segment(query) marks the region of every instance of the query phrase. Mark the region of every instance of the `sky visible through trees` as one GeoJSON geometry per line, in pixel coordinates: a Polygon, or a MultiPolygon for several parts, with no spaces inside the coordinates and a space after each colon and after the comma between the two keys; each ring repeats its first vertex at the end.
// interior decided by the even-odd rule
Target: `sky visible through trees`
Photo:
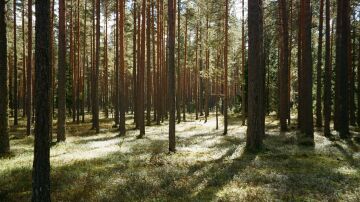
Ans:
{"type": "Polygon", "coordinates": [[[0,201],[243,201],[360,201],[360,0],[354,0],[163,0],[0,0],[0,201]]]}

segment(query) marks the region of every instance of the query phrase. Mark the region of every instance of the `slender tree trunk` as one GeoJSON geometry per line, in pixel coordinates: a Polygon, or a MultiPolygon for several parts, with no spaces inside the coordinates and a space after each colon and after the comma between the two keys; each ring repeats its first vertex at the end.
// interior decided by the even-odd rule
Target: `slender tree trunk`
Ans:
{"type": "Polygon", "coordinates": [[[58,112],[57,135],[57,142],[65,141],[66,119],[66,63],[66,5],[65,0],[59,0],[59,36],[58,65],[58,112]]]}
{"type": "MultiPolygon", "coordinates": [[[[348,68],[349,82],[349,88],[348,86],[349,92],[349,124],[352,126],[356,125],[355,124],[355,78],[354,79],[355,73],[355,65],[356,61],[354,55],[355,57],[355,30],[356,30],[354,25],[353,28],[353,32],[349,34],[349,47],[348,58],[349,64],[348,68]]],[[[355,18],[354,16],[354,20],[355,22],[355,18]]]]}
{"type": "Polygon", "coordinates": [[[14,82],[14,86],[13,84],[14,90],[13,102],[14,114],[14,125],[17,126],[18,124],[18,78],[17,71],[18,73],[17,62],[17,37],[16,12],[16,0],[14,0],[13,6],[14,22],[14,44],[14,66],[13,72],[14,76],[13,75],[14,82]]]}
{"type": "Polygon", "coordinates": [[[9,137],[8,124],[8,93],[7,78],[8,74],[7,65],[7,38],[6,34],[7,28],[6,30],[5,11],[5,7],[6,3],[5,0],[0,0],[0,90],[1,94],[0,99],[0,155],[7,153],[10,151],[9,137]]]}
{"type": "Polygon", "coordinates": [[[124,34],[125,16],[124,11],[125,13],[125,2],[126,1],[122,0],[120,2],[120,21],[119,25],[120,43],[120,78],[119,99],[120,99],[119,106],[119,113],[120,111],[119,123],[120,135],[125,135],[126,131],[125,124],[125,98],[126,100],[125,93],[125,45],[124,47],[125,38],[124,34]]]}
{"type": "Polygon", "coordinates": [[[322,49],[323,43],[323,16],[324,4],[324,0],[320,0],[320,5],[319,24],[319,34],[318,43],[317,72],[317,88],[316,107],[316,126],[318,127],[322,127],[322,102],[321,104],[322,96],[322,67],[322,57],[323,53],[322,49]]]}
{"type": "Polygon", "coordinates": [[[49,136],[51,125],[50,110],[51,112],[51,85],[52,79],[51,70],[52,68],[50,40],[51,36],[50,31],[50,0],[44,0],[40,1],[36,1],[36,21],[35,28],[36,32],[35,37],[36,42],[35,45],[35,90],[36,88],[35,99],[36,112],[35,121],[35,143],[34,150],[33,173],[32,182],[33,184],[32,201],[36,202],[45,201],[51,201],[50,196],[50,147],[49,136]]]}
{"type": "MultiPolygon", "coordinates": [[[[76,46],[77,50],[76,57],[76,84],[75,88],[76,94],[76,103],[75,101],[76,109],[76,123],[79,124],[80,122],[80,96],[81,74],[80,55],[80,51],[81,47],[80,46],[80,0],[77,0],[77,27],[76,34],[77,34],[76,38],[77,42],[76,46]]],[[[106,93],[105,91],[104,93],[106,93]]]]}
{"type": "Polygon", "coordinates": [[[145,31],[146,19],[146,0],[142,0],[142,5],[141,14],[142,18],[141,19],[141,48],[140,61],[139,72],[138,79],[139,77],[138,84],[139,84],[138,89],[138,104],[139,110],[138,108],[139,115],[138,113],[138,118],[140,133],[139,138],[143,137],[145,134],[144,112],[144,74],[145,64],[146,40],[145,36],[146,30],[145,31]]]}
{"type": "Polygon", "coordinates": [[[242,46],[241,50],[242,58],[242,96],[242,102],[241,106],[242,110],[242,125],[244,126],[246,123],[246,118],[247,114],[246,109],[246,84],[245,59],[246,61],[245,54],[245,17],[244,12],[245,8],[244,1],[246,0],[242,0],[242,23],[241,27],[242,39],[242,46]]]}
{"type": "Polygon", "coordinates": [[[23,1],[22,6],[22,42],[23,46],[22,55],[22,60],[23,70],[22,68],[23,75],[23,79],[22,94],[23,98],[22,99],[23,117],[27,116],[26,115],[26,60],[27,62],[26,57],[25,51],[26,53],[25,29],[25,1],[23,1]]]}
{"type": "Polygon", "coordinates": [[[27,87],[26,96],[27,98],[26,105],[27,125],[26,134],[29,135],[31,134],[31,122],[32,114],[31,116],[32,104],[32,0],[29,0],[28,3],[28,46],[27,65],[27,87]]]}
{"type": "Polygon", "coordinates": [[[115,115],[114,119],[115,123],[114,127],[117,127],[119,123],[119,80],[119,12],[120,12],[119,8],[119,4],[120,0],[116,0],[116,17],[115,36],[115,72],[114,70],[115,76],[114,75],[115,81],[115,91],[114,95],[115,95],[114,101],[115,115]]]}
{"type": "Polygon", "coordinates": [[[287,129],[287,124],[289,105],[288,95],[289,87],[289,76],[288,78],[289,70],[289,41],[288,24],[288,20],[287,5],[286,0],[280,0],[279,5],[281,25],[281,51],[280,62],[281,60],[280,69],[280,125],[281,131],[286,131],[287,129]]]}
{"type": "Polygon", "coordinates": [[[302,105],[304,103],[300,102],[299,96],[300,98],[300,93],[302,90],[302,82],[300,81],[302,77],[302,39],[301,18],[301,4],[299,0],[298,5],[298,40],[297,49],[298,47],[297,54],[297,59],[298,65],[297,63],[298,69],[298,114],[297,112],[298,118],[298,127],[300,130],[302,122],[301,124],[302,119],[301,119],[303,111],[302,113],[301,109],[303,108],[302,105]]]}
{"type": "Polygon", "coordinates": [[[177,0],[177,15],[178,19],[177,26],[177,77],[178,77],[177,81],[176,102],[177,119],[177,123],[180,123],[181,121],[181,112],[180,108],[181,98],[181,63],[180,65],[181,59],[181,52],[180,48],[181,44],[180,42],[181,36],[181,6],[181,0],[177,0]]]}
{"type": "Polygon", "coordinates": [[[325,136],[330,136],[331,134],[330,128],[331,114],[331,103],[332,98],[331,93],[332,70],[331,63],[331,59],[330,55],[331,47],[330,28],[331,30],[330,23],[330,0],[326,0],[325,6],[326,20],[325,41],[325,66],[324,87],[324,132],[325,136]]]}
{"type": "Polygon", "coordinates": [[[169,112],[170,116],[169,123],[169,150],[170,152],[174,152],[176,151],[175,147],[176,143],[175,138],[175,92],[176,88],[175,81],[175,30],[175,17],[176,13],[175,8],[175,0],[168,0],[168,26],[169,30],[168,35],[169,33],[168,42],[168,47],[169,55],[168,53],[169,58],[168,65],[168,72],[169,92],[168,96],[169,106],[169,112]]]}
{"type": "Polygon", "coordinates": [[[86,95],[85,90],[85,85],[88,89],[90,87],[86,85],[85,80],[85,72],[88,72],[87,57],[87,46],[86,48],[87,40],[87,1],[85,0],[84,3],[84,23],[83,42],[83,60],[82,64],[83,68],[82,77],[82,98],[81,102],[82,118],[82,123],[86,122],[85,121],[85,98],[89,96],[90,95],[86,95]]]}
{"type": "Polygon", "coordinates": [[[250,150],[258,150],[262,145],[262,141],[265,135],[264,99],[265,77],[265,69],[263,61],[263,4],[262,0],[253,0],[248,2],[248,18],[249,26],[248,24],[249,34],[248,32],[249,40],[249,51],[248,55],[249,59],[249,66],[248,75],[249,79],[248,90],[248,117],[247,140],[246,147],[250,150]]]}
{"type": "Polygon", "coordinates": [[[357,97],[358,102],[357,103],[357,124],[359,128],[360,124],[360,35],[359,33],[358,40],[358,62],[357,73],[358,71],[357,76],[357,82],[358,86],[357,97]]]}
{"type": "Polygon", "coordinates": [[[209,115],[209,93],[210,89],[209,82],[210,78],[209,71],[209,45],[210,47],[209,40],[209,17],[207,13],[206,20],[206,49],[205,53],[206,57],[205,61],[206,65],[206,70],[205,87],[205,101],[204,105],[205,109],[205,121],[206,123],[209,115]]]}
{"type": "Polygon", "coordinates": [[[349,13],[350,9],[350,4],[349,0],[337,0],[337,6],[336,41],[336,89],[337,98],[335,100],[335,105],[338,106],[337,115],[338,128],[336,128],[339,132],[341,138],[345,138],[349,137],[349,116],[348,99],[349,94],[348,89],[348,70],[349,66],[348,61],[349,46],[350,24],[350,17],[349,13]]]}
{"type": "Polygon", "coordinates": [[[228,10],[229,5],[228,0],[225,0],[225,34],[224,53],[224,66],[225,70],[224,77],[224,130],[223,134],[226,135],[228,130],[228,87],[228,18],[229,8],[228,10]]]}
{"type": "Polygon", "coordinates": [[[108,90],[109,92],[108,84],[109,86],[108,77],[108,37],[108,0],[105,0],[105,28],[104,47],[104,87],[104,108],[105,118],[109,118],[108,97],[108,90]]]}
{"type": "Polygon", "coordinates": [[[95,53],[95,59],[94,78],[94,88],[93,93],[94,91],[93,100],[93,106],[94,110],[93,115],[93,127],[96,131],[96,133],[100,133],[99,122],[99,100],[98,91],[99,85],[98,83],[100,59],[100,0],[95,0],[96,2],[96,40],[95,48],[96,46],[95,53]]]}
{"type": "Polygon", "coordinates": [[[199,31],[199,26],[197,22],[196,29],[196,40],[195,44],[196,48],[195,55],[195,76],[194,74],[195,80],[194,89],[195,107],[195,112],[196,120],[198,120],[199,114],[199,108],[198,91],[199,87],[198,89],[199,74],[198,65],[199,65],[198,56],[199,31]]]}
{"type": "Polygon", "coordinates": [[[153,93],[153,98],[152,96],[153,101],[154,113],[153,120],[156,121],[157,117],[157,110],[156,106],[157,94],[156,75],[156,51],[155,46],[156,48],[155,31],[155,5],[156,1],[154,0],[153,0],[151,4],[151,8],[152,16],[151,24],[152,30],[151,28],[152,44],[152,56],[153,68],[152,81],[152,85],[154,90],[153,93]]]}
{"type": "Polygon", "coordinates": [[[54,88],[55,80],[55,67],[54,44],[54,17],[55,15],[54,10],[55,4],[55,0],[50,0],[50,22],[49,26],[50,32],[50,45],[51,65],[51,73],[50,71],[51,76],[51,80],[50,99],[50,124],[50,139],[49,137],[50,144],[53,140],[53,124],[54,106],[54,92],[55,86],[54,88]]]}
{"type": "Polygon", "coordinates": [[[75,7],[73,3],[73,0],[70,0],[70,24],[70,47],[70,68],[72,72],[71,78],[72,78],[71,82],[72,86],[72,91],[71,95],[72,101],[71,106],[72,116],[72,120],[74,124],[76,119],[75,106],[75,82],[76,82],[74,74],[75,74],[74,55],[75,50],[74,49],[74,38],[73,34],[74,34],[73,28],[74,30],[73,16],[75,12],[73,9],[75,7]]]}
{"type": "Polygon", "coordinates": [[[187,94],[186,83],[187,83],[186,81],[187,63],[187,40],[188,30],[187,32],[188,26],[188,18],[186,13],[185,25],[185,29],[184,44],[185,48],[184,46],[184,67],[182,73],[182,98],[183,116],[183,120],[185,123],[186,119],[186,113],[187,99],[186,92],[187,94]]]}
{"type": "Polygon", "coordinates": [[[146,125],[151,125],[151,98],[152,90],[151,83],[152,78],[151,73],[151,29],[151,0],[148,0],[147,14],[147,18],[146,37],[147,38],[146,45],[146,55],[147,69],[146,67],[147,72],[146,75],[147,83],[146,88],[147,86],[146,94],[147,98],[146,99],[146,105],[147,110],[146,117],[147,122],[146,125]]]}

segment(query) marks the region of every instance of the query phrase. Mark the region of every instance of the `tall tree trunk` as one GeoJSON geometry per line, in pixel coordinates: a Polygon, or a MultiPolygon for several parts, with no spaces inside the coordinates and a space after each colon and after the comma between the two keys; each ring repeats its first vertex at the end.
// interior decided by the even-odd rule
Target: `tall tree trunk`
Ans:
{"type": "Polygon", "coordinates": [[[302,73],[301,74],[302,66],[302,41],[301,36],[302,38],[301,20],[301,5],[300,1],[296,4],[298,4],[298,33],[297,40],[298,38],[297,45],[297,49],[298,47],[297,53],[297,57],[298,75],[298,114],[297,112],[298,118],[298,127],[300,130],[302,122],[301,124],[302,118],[301,120],[302,114],[303,112],[301,111],[302,107],[302,101],[301,103],[299,98],[300,94],[300,91],[302,91],[302,82],[300,82],[302,73]]]}
{"type": "MultiPolygon", "coordinates": [[[[86,122],[85,121],[85,97],[87,97],[90,95],[86,95],[85,90],[85,86],[86,86],[85,81],[85,72],[88,72],[87,57],[87,46],[86,48],[87,40],[87,1],[85,0],[84,3],[84,23],[83,42],[83,60],[82,64],[83,68],[82,77],[82,99],[81,103],[82,119],[82,123],[86,122]]],[[[88,89],[90,87],[88,86],[87,86],[88,89]]]]}
{"type": "Polygon", "coordinates": [[[317,65],[317,88],[316,107],[316,126],[318,127],[322,127],[322,102],[321,104],[322,96],[322,72],[321,68],[322,66],[322,57],[323,35],[323,16],[324,4],[324,0],[320,0],[320,5],[319,24],[319,29],[318,46],[317,65]]]}
{"type": "Polygon", "coordinates": [[[335,105],[338,106],[337,115],[337,119],[338,125],[337,129],[339,132],[341,138],[347,138],[349,135],[348,98],[348,70],[349,66],[348,61],[349,46],[350,24],[350,0],[337,0],[337,6],[336,41],[336,87],[336,91],[337,97],[335,100],[335,105]]]}
{"type": "MultiPolygon", "coordinates": [[[[225,34],[224,53],[224,66],[225,70],[224,75],[224,130],[223,134],[226,135],[228,130],[228,87],[228,21],[229,9],[228,0],[225,0],[225,34]]],[[[251,4],[250,2],[249,5],[251,4]]]]}
{"type": "Polygon", "coordinates": [[[147,14],[147,18],[146,37],[146,55],[147,69],[146,67],[147,72],[146,75],[147,83],[146,88],[147,86],[146,95],[146,109],[146,118],[147,122],[146,125],[150,125],[151,123],[151,97],[152,91],[151,82],[152,78],[151,73],[151,29],[151,0],[148,0],[147,14]]]}
{"type": "Polygon", "coordinates": [[[286,131],[287,129],[287,124],[289,105],[288,95],[289,87],[289,75],[288,77],[289,71],[289,43],[288,22],[288,18],[287,5],[286,0],[280,0],[279,5],[280,17],[281,23],[280,21],[281,27],[281,47],[280,62],[281,60],[280,69],[280,125],[281,131],[286,131]]]}
{"type": "Polygon", "coordinates": [[[104,88],[104,108],[105,118],[109,118],[108,97],[108,90],[109,92],[108,83],[108,43],[108,4],[108,0],[105,0],[105,29],[104,48],[104,88]]]}
{"type": "Polygon", "coordinates": [[[51,69],[52,61],[50,43],[50,0],[45,0],[39,1],[39,0],[35,2],[36,8],[36,21],[35,28],[36,32],[35,37],[36,42],[35,45],[35,102],[36,109],[35,124],[35,143],[34,150],[33,173],[32,180],[33,184],[32,201],[51,201],[50,196],[50,147],[49,136],[51,125],[50,121],[51,101],[51,84],[52,80],[51,69]]]}
{"type": "Polygon", "coordinates": [[[180,108],[181,98],[181,64],[180,66],[181,58],[181,52],[180,48],[181,44],[180,42],[181,36],[181,6],[181,0],[177,0],[177,16],[178,20],[177,25],[177,77],[178,77],[177,81],[176,100],[177,121],[177,123],[179,123],[181,122],[181,112],[180,108]]]}
{"type": "Polygon", "coordinates": [[[175,8],[175,0],[168,0],[168,26],[169,30],[168,35],[169,33],[168,42],[168,52],[169,50],[168,59],[169,59],[168,64],[168,72],[169,92],[168,96],[169,108],[169,116],[170,114],[169,121],[169,150],[170,152],[174,152],[176,151],[175,146],[176,148],[175,133],[175,92],[176,88],[175,81],[175,30],[175,17],[176,13],[175,8]]]}
{"type": "MultiPolygon", "coordinates": [[[[349,34],[349,47],[348,58],[349,64],[348,68],[349,82],[349,88],[348,86],[349,92],[349,124],[353,126],[355,126],[355,77],[354,79],[355,73],[355,65],[356,61],[354,55],[355,57],[355,33],[356,29],[354,25],[353,27],[353,32],[349,34]]],[[[355,15],[354,17],[354,22],[355,20],[355,15]]]]}
{"type": "Polygon", "coordinates": [[[26,115],[26,56],[25,51],[26,53],[25,29],[25,1],[23,1],[22,4],[22,43],[23,47],[22,54],[22,67],[23,77],[22,94],[22,101],[23,115],[21,116],[25,117],[26,115]]]}
{"type": "Polygon", "coordinates": [[[139,138],[143,137],[145,134],[144,112],[144,74],[145,64],[146,40],[145,36],[146,30],[145,31],[146,19],[146,0],[142,0],[142,4],[141,15],[142,16],[141,21],[141,48],[140,61],[138,79],[138,85],[139,83],[138,90],[138,104],[139,110],[138,108],[139,115],[138,113],[138,118],[140,133],[139,138]]]}
{"type": "Polygon", "coordinates": [[[66,63],[66,9],[66,5],[65,0],[59,0],[59,34],[58,39],[59,43],[58,50],[58,111],[57,134],[57,142],[65,141],[66,119],[66,63]]]}
{"type": "Polygon", "coordinates": [[[206,49],[205,53],[206,57],[205,61],[206,65],[206,70],[205,87],[205,105],[204,103],[205,111],[205,121],[206,123],[209,115],[209,93],[210,89],[209,82],[210,78],[209,65],[209,51],[210,53],[209,46],[210,46],[209,41],[209,17],[207,13],[206,20],[206,49]]]}
{"type": "Polygon", "coordinates": [[[53,138],[53,124],[54,106],[54,92],[55,86],[54,88],[55,80],[55,67],[54,44],[54,20],[55,12],[54,14],[55,4],[55,0],[50,0],[50,22],[49,26],[50,32],[50,45],[51,65],[51,73],[50,71],[51,76],[51,80],[50,99],[50,133],[49,131],[50,135],[49,141],[52,142],[53,138]]]}
{"type": "Polygon", "coordinates": [[[93,127],[96,131],[96,133],[100,133],[99,122],[99,100],[98,91],[99,85],[98,83],[100,59],[100,0],[95,0],[96,2],[96,40],[95,48],[96,46],[95,53],[95,59],[94,78],[94,88],[93,93],[94,91],[93,100],[93,106],[94,110],[93,115],[93,127]]]}
{"type": "Polygon", "coordinates": [[[5,4],[6,4],[5,0],[0,0],[0,91],[2,92],[0,98],[0,155],[3,154],[8,153],[10,150],[9,138],[8,123],[8,93],[7,78],[8,74],[7,65],[7,38],[6,34],[7,28],[6,30],[5,11],[5,4]]]}
{"type": "Polygon", "coordinates": [[[81,50],[80,43],[80,0],[77,0],[77,29],[76,34],[77,34],[76,38],[77,42],[76,46],[77,50],[76,59],[76,84],[75,88],[76,94],[76,103],[75,101],[76,109],[76,123],[79,124],[80,122],[80,95],[81,75],[80,54],[80,48],[81,50]]]}
{"type": "Polygon", "coordinates": [[[29,0],[28,3],[28,31],[27,29],[28,35],[28,43],[27,68],[27,86],[26,95],[27,99],[26,104],[26,109],[27,123],[26,134],[29,135],[31,134],[31,122],[32,114],[31,116],[32,104],[32,0],[29,0]]]}
{"type": "Polygon", "coordinates": [[[330,136],[331,134],[330,128],[331,114],[331,103],[332,97],[331,88],[332,74],[331,59],[330,55],[331,47],[330,28],[331,30],[330,23],[330,0],[326,0],[325,7],[326,19],[325,40],[325,65],[324,86],[324,112],[323,110],[324,116],[324,132],[325,136],[330,136]]]}
{"type": "Polygon", "coordinates": [[[186,81],[187,63],[187,39],[188,31],[187,33],[188,25],[188,18],[186,13],[185,25],[185,29],[184,44],[184,67],[182,73],[182,98],[183,116],[183,120],[185,123],[186,119],[186,114],[187,98],[186,94],[187,92],[186,85],[187,81],[186,81]]]}
{"type": "Polygon", "coordinates": [[[249,150],[256,150],[260,148],[262,144],[262,141],[265,135],[264,99],[265,79],[265,69],[263,61],[263,4],[262,0],[253,0],[248,2],[248,20],[249,24],[248,26],[249,34],[248,32],[249,40],[249,52],[248,54],[249,62],[248,79],[249,77],[248,92],[248,118],[247,141],[246,145],[249,150]]]}
{"type": "Polygon", "coordinates": [[[246,0],[242,0],[242,23],[241,27],[242,43],[241,53],[242,57],[242,97],[242,102],[241,106],[242,112],[242,125],[244,126],[246,123],[246,115],[247,117],[246,108],[246,84],[245,65],[245,25],[245,17],[244,12],[245,8],[244,1],[246,0]]]}
{"type": "Polygon", "coordinates": [[[357,78],[357,82],[358,86],[357,97],[358,102],[357,103],[357,125],[360,126],[360,35],[359,33],[358,40],[358,62],[357,73],[358,71],[357,78]]]}
{"type": "MultiPolygon", "coordinates": [[[[115,73],[114,79],[115,77],[115,89],[114,87],[115,92],[114,94],[115,96],[114,101],[115,115],[114,119],[115,123],[114,127],[117,127],[119,123],[119,12],[120,12],[119,8],[119,4],[120,0],[116,0],[116,16],[115,35],[115,68],[114,75],[115,73]]],[[[135,49],[137,48],[135,47],[134,47],[135,49]]]]}
{"type": "Polygon", "coordinates": [[[125,135],[126,130],[125,125],[125,98],[126,100],[125,93],[125,44],[124,46],[125,38],[124,34],[125,18],[125,13],[124,15],[125,9],[125,2],[126,1],[122,0],[120,2],[120,24],[119,28],[120,40],[120,78],[119,99],[120,99],[119,106],[119,113],[120,111],[119,123],[120,135],[125,135]]]}
{"type": "Polygon", "coordinates": [[[70,0],[70,24],[69,22],[70,30],[70,68],[72,72],[71,78],[72,78],[71,82],[72,86],[72,92],[71,94],[72,100],[71,104],[72,118],[73,123],[75,123],[76,119],[75,106],[75,84],[76,80],[74,75],[75,75],[74,55],[75,50],[74,49],[74,26],[74,22],[73,18],[75,11],[73,10],[75,7],[73,3],[73,0],[70,0]]]}
{"type": "Polygon", "coordinates": [[[13,5],[14,23],[14,45],[14,58],[13,56],[14,62],[14,67],[13,72],[14,76],[13,77],[14,83],[13,87],[14,92],[13,99],[14,119],[14,125],[17,126],[18,124],[18,78],[17,74],[18,70],[17,65],[17,37],[16,12],[16,0],[14,0],[13,5]]]}
{"type": "Polygon", "coordinates": [[[300,122],[301,120],[300,131],[309,139],[305,139],[306,143],[313,144],[314,139],[313,132],[314,132],[313,127],[313,121],[312,98],[312,69],[311,36],[311,13],[310,0],[302,0],[301,3],[301,44],[302,52],[301,50],[302,56],[301,74],[299,77],[299,86],[301,86],[299,93],[299,101],[301,104],[299,109],[302,113],[301,112],[300,122]]]}
{"type": "Polygon", "coordinates": [[[199,33],[199,26],[197,21],[196,30],[196,36],[195,41],[196,39],[195,50],[196,48],[195,55],[195,72],[194,77],[195,77],[194,86],[194,90],[195,108],[195,112],[196,120],[198,120],[199,114],[199,107],[198,90],[199,73],[198,66],[199,64],[198,57],[199,33]]]}

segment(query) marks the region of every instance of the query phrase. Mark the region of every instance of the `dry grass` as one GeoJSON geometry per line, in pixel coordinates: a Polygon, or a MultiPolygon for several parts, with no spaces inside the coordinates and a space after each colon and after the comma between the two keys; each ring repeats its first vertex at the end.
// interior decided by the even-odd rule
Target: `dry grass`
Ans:
{"type": "MultiPolygon", "coordinates": [[[[300,147],[298,135],[294,132],[279,134],[278,123],[271,118],[267,118],[267,136],[264,149],[256,154],[244,152],[246,128],[239,125],[240,121],[235,118],[230,119],[229,136],[223,136],[221,130],[215,130],[215,118],[211,117],[206,124],[188,117],[190,121],[177,125],[177,154],[168,154],[167,124],[147,127],[145,139],[137,139],[138,131],[128,130],[126,137],[118,137],[109,120],[102,121],[102,132],[96,136],[90,129],[90,124],[68,124],[68,141],[53,146],[51,150],[51,163],[52,197],[53,201],[272,201],[276,200],[287,201],[360,201],[360,158],[358,136],[351,140],[345,141],[336,138],[329,140],[317,132],[315,147],[300,147]]],[[[8,156],[0,158],[0,201],[29,201],[31,194],[31,173],[33,154],[33,137],[24,137],[24,128],[21,126],[11,130],[11,143],[12,153],[8,156]]],[[[128,128],[133,128],[129,119],[128,128]]]]}

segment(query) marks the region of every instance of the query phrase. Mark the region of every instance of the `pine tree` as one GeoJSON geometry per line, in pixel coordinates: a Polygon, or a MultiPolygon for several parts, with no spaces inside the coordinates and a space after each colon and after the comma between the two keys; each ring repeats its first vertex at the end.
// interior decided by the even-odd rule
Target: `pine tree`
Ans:
{"type": "Polygon", "coordinates": [[[301,16],[300,20],[301,36],[301,69],[299,77],[299,86],[301,86],[299,93],[299,111],[301,111],[300,122],[300,130],[307,137],[306,141],[310,144],[312,144],[314,140],[313,131],[313,121],[312,98],[312,65],[311,42],[311,13],[310,0],[301,0],[301,16]]]}
{"type": "Polygon", "coordinates": [[[320,4],[319,23],[319,29],[318,46],[317,65],[317,78],[316,105],[316,126],[321,128],[322,124],[322,105],[321,101],[322,97],[322,59],[323,53],[322,55],[323,39],[323,16],[324,4],[324,0],[320,0],[320,4]]]}
{"type": "Polygon", "coordinates": [[[325,60],[324,91],[324,97],[323,95],[324,103],[324,132],[325,136],[327,136],[331,135],[330,127],[331,113],[331,97],[332,99],[331,92],[332,69],[330,53],[331,49],[330,26],[330,0],[326,0],[325,5],[326,20],[325,37],[325,60]]]}
{"type": "Polygon", "coordinates": [[[280,67],[280,119],[280,125],[281,131],[286,131],[287,129],[287,123],[289,107],[289,98],[288,94],[289,90],[289,76],[288,78],[289,70],[289,42],[288,23],[288,19],[287,4],[285,0],[280,0],[279,3],[280,17],[281,23],[280,21],[281,27],[281,50],[280,48],[281,53],[280,58],[281,62],[280,67]]]}
{"type": "Polygon", "coordinates": [[[338,127],[336,128],[339,132],[341,138],[347,138],[349,135],[349,113],[348,102],[349,98],[348,85],[348,74],[347,74],[349,66],[348,61],[349,46],[350,24],[350,4],[349,0],[337,0],[337,6],[336,37],[336,80],[335,85],[336,95],[335,104],[338,108],[335,113],[337,113],[337,119],[338,127]]]}
{"type": "Polygon", "coordinates": [[[66,65],[66,11],[66,7],[65,0],[59,0],[59,36],[58,42],[59,40],[58,61],[58,111],[57,134],[57,142],[65,141],[66,121],[66,65]]]}
{"type": "Polygon", "coordinates": [[[52,80],[51,69],[52,61],[50,46],[50,0],[37,0],[35,4],[36,8],[35,41],[35,94],[35,104],[36,108],[35,125],[35,140],[34,153],[33,172],[32,181],[33,183],[32,202],[51,201],[50,196],[50,147],[49,136],[51,125],[50,121],[51,101],[51,84],[52,80]]]}
{"type": "Polygon", "coordinates": [[[8,74],[7,65],[7,39],[6,34],[7,28],[6,30],[5,11],[5,7],[6,3],[5,0],[0,0],[0,89],[1,93],[0,100],[0,155],[6,153],[10,151],[9,139],[8,124],[8,93],[7,78],[8,74]]]}
{"type": "Polygon", "coordinates": [[[175,17],[176,13],[175,9],[176,3],[175,5],[175,0],[168,0],[168,26],[169,30],[168,35],[169,33],[168,42],[168,52],[169,50],[168,57],[169,61],[168,62],[168,72],[169,92],[168,96],[169,106],[169,116],[170,114],[169,121],[169,151],[171,152],[175,152],[175,113],[175,90],[176,86],[175,81],[175,30],[175,17]]]}
{"type": "Polygon", "coordinates": [[[26,134],[29,135],[31,134],[31,122],[32,114],[31,116],[32,110],[32,0],[28,0],[28,31],[27,29],[28,36],[27,41],[28,39],[28,44],[27,51],[28,49],[27,58],[27,70],[26,68],[27,75],[27,79],[26,77],[27,82],[26,87],[27,87],[26,92],[26,109],[27,125],[26,134]]]}
{"type": "Polygon", "coordinates": [[[265,135],[265,126],[264,97],[265,82],[264,78],[265,74],[265,69],[263,61],[263,7],[262,9],[263,4],[262,0],[253,0],[248,2],[248,8],[249,48],[248,52],[249,64],[248,76],[249,80],[248,89],[248,119],[247,138],[246,147],[250,150],[255,150],[259,149],[262,145],[262,141],[265,135]]]}

